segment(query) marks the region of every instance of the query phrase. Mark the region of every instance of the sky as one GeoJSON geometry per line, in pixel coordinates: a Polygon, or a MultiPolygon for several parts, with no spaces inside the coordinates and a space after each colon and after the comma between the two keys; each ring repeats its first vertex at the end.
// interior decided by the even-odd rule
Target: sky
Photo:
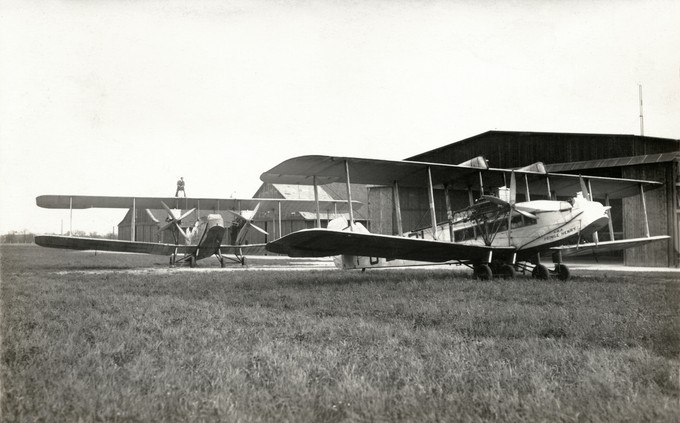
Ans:
{"type": "MultiPolygon", "coordinates": [[[[398,1],[143,1],[119,0],[67,1],[6,0],[0,3],[0,232],[60,233],[69,229],[69,211],[38,209],[34,199],[39,195],[173,196],[177,178],[184,177],[189,197],[250,198],[260,186],[259,174],[292,157],[310,154],[334,155],[398,160],[490,130],[640,134],[639,84],[643,86],[645,135],[679,139],[680,131],[680,1],[398,1]]],[[[120,210],[80,210],[73,213],[73,230],[110,233],[125,214],[120,210]]]]}

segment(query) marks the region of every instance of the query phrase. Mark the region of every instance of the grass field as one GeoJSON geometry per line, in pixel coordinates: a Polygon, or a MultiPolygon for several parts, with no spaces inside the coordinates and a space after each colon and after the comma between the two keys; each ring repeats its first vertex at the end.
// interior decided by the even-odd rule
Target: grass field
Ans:
{"type": "Polygon", "coordinates": [[[577,273],[568,283],[520,278],[512,281],[481,282],[444,270],[344,272],[338,271],[193,271],[189,269],[167,270],[167,259],[144,256],[67,252],[30,246],[2,246],[1,251],[2,421],[101,421],[124,422],[223,421],[235,422],[450,421],[677,422],[680,418],[680,281],[677,273],[625,274],[579,277],[577,273]],[[154,273],[134,270],[150,267],[159,268],[154,273]]]}

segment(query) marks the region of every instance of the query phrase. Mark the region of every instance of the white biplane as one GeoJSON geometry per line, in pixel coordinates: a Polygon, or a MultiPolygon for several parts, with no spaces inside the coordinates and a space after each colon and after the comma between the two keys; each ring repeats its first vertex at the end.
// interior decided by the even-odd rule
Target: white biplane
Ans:
{"type": "MultiPolygon", "coordinates": [[[[324,201],[280,199],[239,199],[132,197],[88,196],[66,195],[44,195],[36,198],[37,205],[44,208],[59,209],[119,208],[131,210],[131,240],[119,240],[51,235],[39,235],[35,237],[35,243],[44,247],[67,249],[124,252],[170,256],[170,266],[187,263],[194,268],[197,261],[215,255],[219,261],[221,267],[225,267],[225,260],[229,259],[245,265],[245,255],[259,255],[265,252],[265,244],[246,244],[245,240],[249,230],[253,229],[265,235],[269,233],[255,225],[252,221],[261,206],[268,208],[273,205],[278,206],[279,222],[280,227],[281,206],[300,211],[312,211],[316,207],[334,208],[341,211],[347,203],[343,201],[329,200],[324,201]],[[145,209],[150,218],[157,224],[159,233],[169,228],[172,232],[174,243],[169,243],[136,241],[135,230],[136,209],[145,209]],[[232,224],[240,228],[233,244],[227,245],[222,244],[227,228],[220,211],[225,211],[234,217],[232,224]],[[168,214],[163,223],[152,214],[151,209],[159,209],[160,205],[168,214]],[[182,227],[182,221],[187,221],[195,211],[198,216],[193,226],[182,227]],[[200,214],[208,210],[215,213],[200,214]],[[182,214],[180,207],[188,210],[182,214]]],[[[354,201],[355,208],[361,204],[354,201]]]]}
{"type": "Polygon", "coordinates": [[[644,195],[644,191],[663,185],[659,182],[602,177],[547,173],[541,162],[516,170],[490,168],[482,156],[458,165],[321,156],[303,156],[287,160],[261,175],[262,182],[317,185],[344,181],[351,202],[350,183],[391,187],[398,234],[390,235],[369,233],[361,224],[355,223],[350,207],[350,222],[331,222],[327,228],[307,229],[292,233],[267,244],[267,251],[298,257],[336,256],[336,264],[343,268],[362,269],[377,267],[418,265],[424,263],[457,263],[472,268],[475,276],[486,280],[496,275],[511,278],[518,272],[530,272],[534,277],[544,279],[552,274],[563,280],[569,279],[569,270],[561,257],[596,251],[614,251],[668,239],[668,235],[650,236],[644,195]],[[641,194],[644,213],[640,220],[645,227],[645,238],[614,240],[609,201],[641,194]],[[428,227],[405,233],[402,228],[399,194],[400,187],[427,187],[431,222],[428,227]],[[437,222],[434,191],[438,189],[444,191],[447,221],[437,222]],[[452,210],[450,192],[467,191],[469,205],[457,211],[452,210]],[[553,253],[554,268],[550,269],[541,262],[541,253],[553,253]],[[610,240],[603,242],[598,241],[597,231],[609,225],[610,240]],[[605,197],[605,205],[592,200],[593,186],[605,197]],[[523,183],[523,201],[517,202],[517,178],[523,183]]]}

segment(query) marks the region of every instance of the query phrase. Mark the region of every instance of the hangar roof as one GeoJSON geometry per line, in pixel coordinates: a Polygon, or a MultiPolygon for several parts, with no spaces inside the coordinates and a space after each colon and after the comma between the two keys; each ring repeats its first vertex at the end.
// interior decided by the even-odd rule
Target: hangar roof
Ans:
{"type": "Polygon", "coordinates": [[[510,168],[518,168],[537,161],[545,163],[561,163],[608,159],[615,157],[627,157],[675,152],[680,150],[680,140],[676,139],[619,134],[570,133],[503,131],[492,130],[407,158],[406,160],[455,164],[476,156],[484,156],[493,167],[510,168]]]}
{"type": "Polygon", "coordinates": [[[680,151],[675,152],[616,158],[565,163],[558,163],[545,165],[547,172],[566,172],[571,171],[597,168],[620,167],[644,164],[669,162],[674,161],[680,161],[680,151]]]}

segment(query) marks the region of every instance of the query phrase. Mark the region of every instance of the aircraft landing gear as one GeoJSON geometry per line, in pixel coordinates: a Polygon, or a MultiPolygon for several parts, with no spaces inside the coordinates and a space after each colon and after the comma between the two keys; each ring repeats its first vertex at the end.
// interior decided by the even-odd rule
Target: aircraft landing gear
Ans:
{"type": "Polygon", "coordinates": [[[562,259],[562,255],[560,251],[558,251],[553,254],[553,261],[555,264],[555,268],[553,273],[556,274],[559,280],[564,281],[568,280],[570,277],[570,272],[567,266],[563,264],[562,259]]]}
{"type": "Polygon", "coordinates": [[[514,279],[516,276],[516,271],[514,267],[512,265],[508,264],[504,264],[500,266],[498,270],[498,274],[504,279],[514,279]]]}
{"type": "Polygon", "coordinates": [[[541,280],[545,280],[549,278],[550,274],[548,269],[545,265],[539,264],[537,264],[532,271],[532,276],[533,278],[541,280]]]}
{"type": "Polygon", "coordinates": [[[474,266],[473,270],[474,276],[476,279],[483,280],[488,280],[492,279],[493,275],[491,268],[488,264],[479,264],[474,266]]]}
{"type": "Polygon", "coordinates": [[[570,276],[570,272],[568,267],[563,264],[559,263],[555,265],[555,268],[554,273],[556,273],[559,280],[564,281],[568,280],[570,276]]]}

